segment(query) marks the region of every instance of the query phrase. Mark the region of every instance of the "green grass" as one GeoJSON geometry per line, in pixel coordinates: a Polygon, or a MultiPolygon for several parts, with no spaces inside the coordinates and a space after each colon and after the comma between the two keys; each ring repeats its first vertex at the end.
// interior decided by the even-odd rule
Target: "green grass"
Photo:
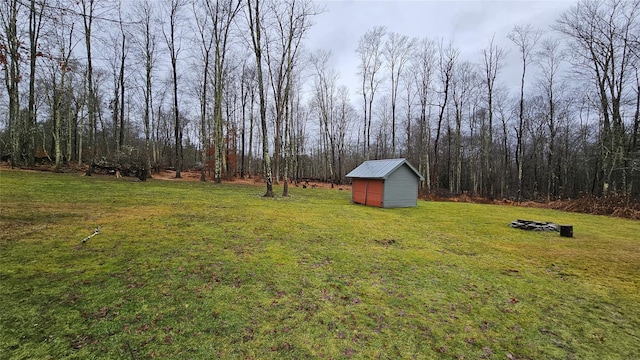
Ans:
{"type": "Polygon", "coordinates": [[[351,204],[348,191],[291,188],[291,198],[262,199],[263,187],[163,181],[131,182],[102,177],[83,177],[73,174],[32,173],[3,170],[0,175],[0,359],[120,358],[237,359],[442,358],[461,359],[640,359],[640,221],[517,207],[455,203],[420,202],[416,209],[380,209],[351,204]],[[524,232],[506,226],[517,218],[573,224],[575,238],[562,238],[556,233],[524,232]],[[80,241],[100,225],[103,231],[84,244],[80,241]]]}

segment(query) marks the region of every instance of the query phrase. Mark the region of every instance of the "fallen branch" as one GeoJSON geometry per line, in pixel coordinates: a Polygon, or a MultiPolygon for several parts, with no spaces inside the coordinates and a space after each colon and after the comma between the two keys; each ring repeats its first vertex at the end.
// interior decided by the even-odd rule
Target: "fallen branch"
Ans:
{"type": "Polygon", "coordinates": [[[84,243],[90,239],[91,238],[99,234],[100,232],[101,226],[98,226],[91,235],[90,235],[86,237],[82,240],[82,243],[84,243]]]}

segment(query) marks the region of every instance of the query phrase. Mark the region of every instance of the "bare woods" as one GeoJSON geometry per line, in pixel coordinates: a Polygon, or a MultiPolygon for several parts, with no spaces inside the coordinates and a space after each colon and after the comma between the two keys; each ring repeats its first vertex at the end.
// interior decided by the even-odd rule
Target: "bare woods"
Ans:
{"type": "Polygon", "coordinates": [[[174,168],[179,178],[182,170],[199,169],[202,180],[260,176],[266,180],[266,196],[273,196],[273,184],[313,179],[339,184],[346,181],[344,175],[364,160],[405,156],[426,177],[421,186],[425,193],[476,196],[514,200],[547,200],[616,194],[634,198],[640,196],[640,0],[584,0],[568,6],[549,28],[514,23],[509,33],[495,33],[471,55],[462,53],[454,41],[425,35],[414,38],[380,26],[364,29],[351,55],[357,59],[358,83],[344,84],[333,65],[331,52],[308,42],[306,37],[325,8],[307,0],[166,0],[0,0],[0,61],[3,89],[0,93],[0,155],[14,167],[42,164],[61,170],[65,167],[103,163],[134,164],[149,175],[164,168],[174,168]],[[505,68],[517,68],[517,78],[506,78],[505,68]]]}

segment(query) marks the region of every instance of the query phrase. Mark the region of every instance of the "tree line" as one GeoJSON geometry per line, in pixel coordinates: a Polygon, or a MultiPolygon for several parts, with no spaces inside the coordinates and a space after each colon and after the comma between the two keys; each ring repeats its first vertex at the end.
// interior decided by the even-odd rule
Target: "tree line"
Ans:
{"type": "Polygon", "coordinates": [[[199,169],[202,180],[260,176],[265,178],[268,196],[273,196],[273,183],[284,183],[283,195],[288,195],[288,185],[312,178],[338,184],[346,182],[345,174],[364,160],[405,156],[425,177],[422,190],[430,193],[523,199],[554,199],[614,192],[640,196],[640,0],[583,0],[572,5],[546,30],[531,24],[515,24],[508,34],[497,34],[478,49],[476,58],[464,59],[453,41],[428,37],[413,38],[379,25],[363,32],[353,53],[358,58],[358,83],[350,88],[340,83],[340,75],[331,65],[332,53],[325,49],[309,49],[305,39],[322,7],[308,0],[171,0],[160,2],[149,0],[1,0],[0,64],[4,86],[0,98],[0,154],[15,167],[48,162],[59,171],[68,166],[134,163],[149,176],[160,169],[174,168],[178,178],[185,169],[199,169]],[[507,66],[519,67],[517,90],[506,85],[500,78],[507,66]]]}

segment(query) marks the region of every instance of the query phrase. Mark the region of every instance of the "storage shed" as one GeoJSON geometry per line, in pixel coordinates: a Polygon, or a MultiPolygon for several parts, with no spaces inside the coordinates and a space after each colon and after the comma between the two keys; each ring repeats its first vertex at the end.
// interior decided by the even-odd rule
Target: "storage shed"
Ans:
{"type": "Polygon", "coordinates": [[[352,202],[372,206],[388,208],[399,207],[412,207],[417,205],[418,189],[419,181],[425,180],[415,168],[408,163],[406,159],[401,158],[397,159],[371,160],[364,162],[345,176],[352,179],[352,202]]]}

